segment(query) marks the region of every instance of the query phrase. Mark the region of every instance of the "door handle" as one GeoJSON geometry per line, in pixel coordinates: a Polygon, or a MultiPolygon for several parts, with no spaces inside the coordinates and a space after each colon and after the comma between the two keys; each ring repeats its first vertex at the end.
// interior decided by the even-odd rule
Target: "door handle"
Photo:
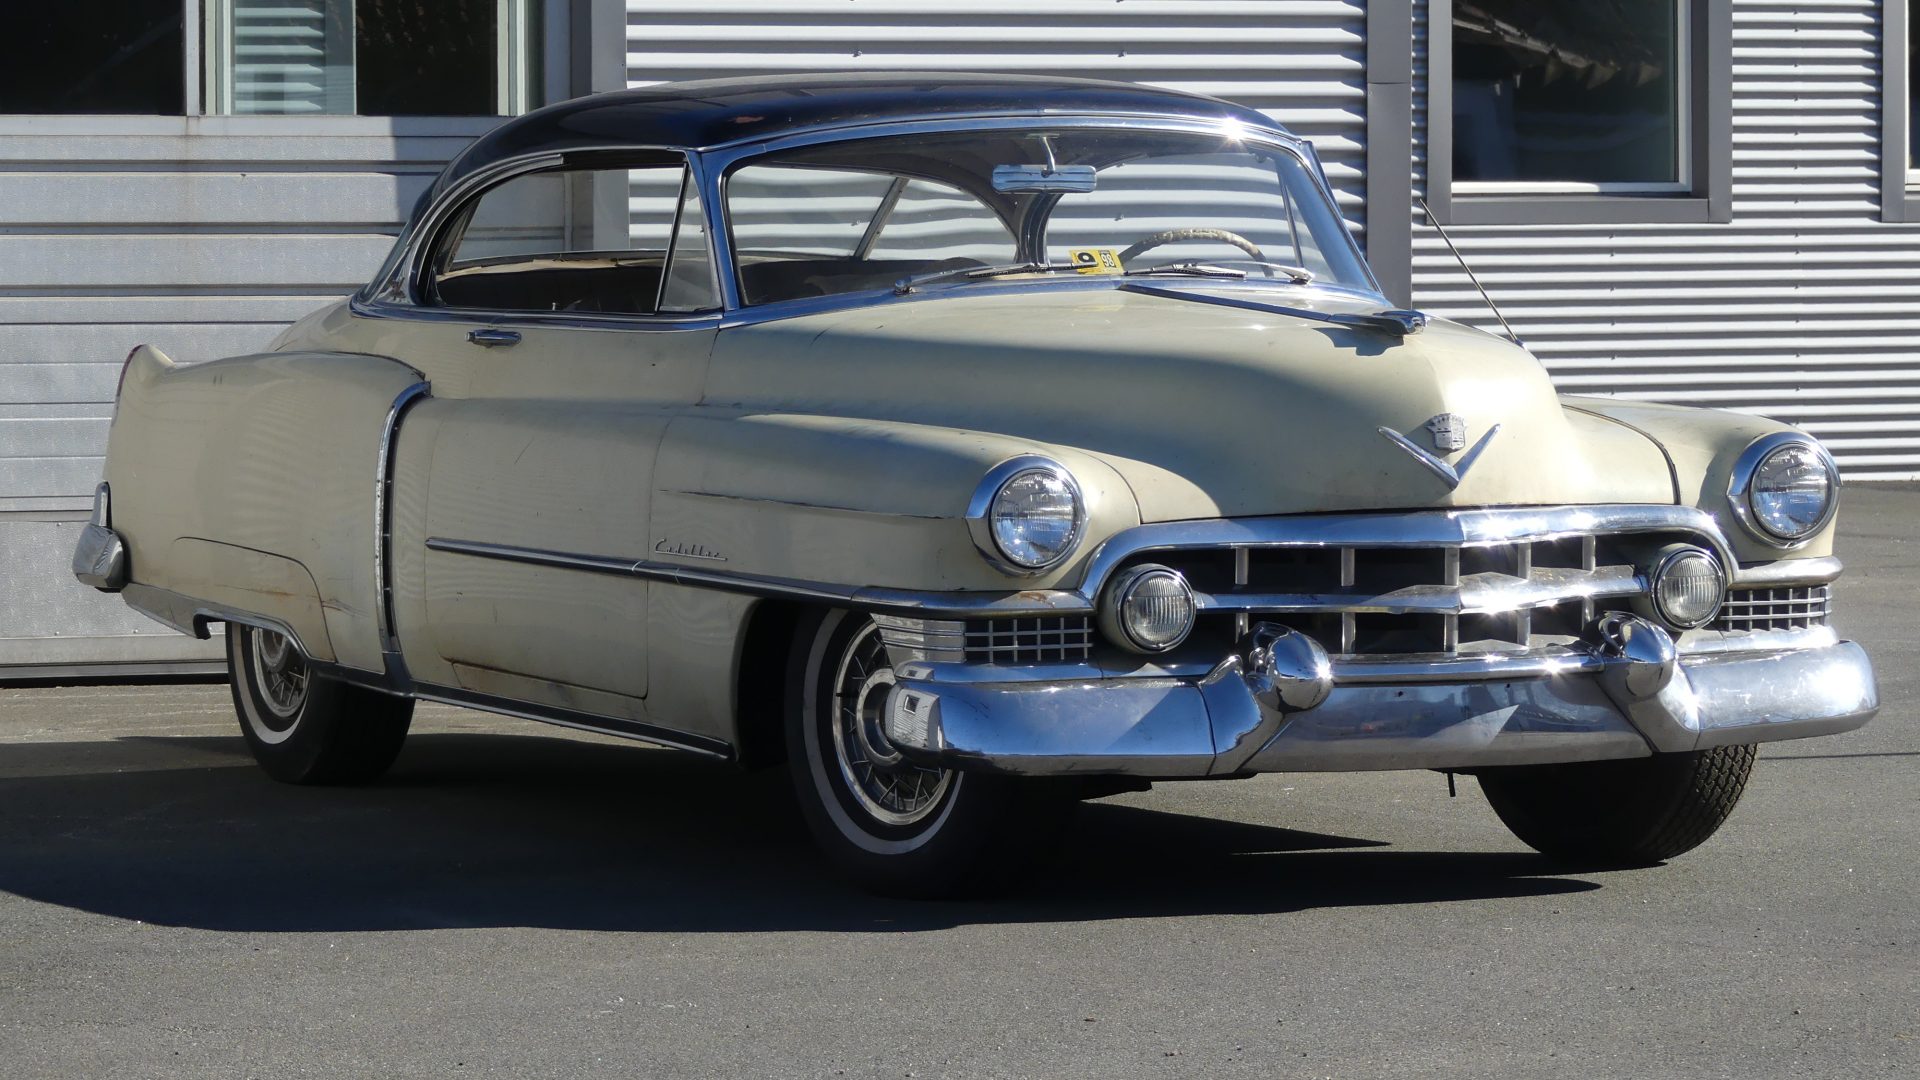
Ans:
{"type": "Polygon", "coordinates": [[[486,328],[469,331],[469,342],[487,348],[506,347],[517,345],[521,340],[521,333],[514,331],[495,328],[486,328]]]}

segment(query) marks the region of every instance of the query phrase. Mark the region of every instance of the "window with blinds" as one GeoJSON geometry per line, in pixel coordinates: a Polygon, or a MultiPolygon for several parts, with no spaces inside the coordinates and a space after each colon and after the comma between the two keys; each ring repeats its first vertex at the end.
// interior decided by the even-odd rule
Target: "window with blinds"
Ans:
{"type": "Polygon", "coordinates": [[[206,0],[207,104],[213,113],[301,115],[489,115],[517,113],[529,108],[537,52],[538,0],[206,0]]]}

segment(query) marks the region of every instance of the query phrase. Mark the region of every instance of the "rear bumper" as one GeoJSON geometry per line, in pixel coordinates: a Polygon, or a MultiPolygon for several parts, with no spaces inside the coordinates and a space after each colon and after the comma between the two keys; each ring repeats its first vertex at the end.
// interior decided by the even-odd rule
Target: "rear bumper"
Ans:
{"type": "Polygon", "coordinates": [[[1457,665],[1452,676],[1435,679],[1431,670],[1336,667],[1312,641],[1278,626],[1256,626],[1239,648],[1203,676],[1099,677],[1093,672],[914,662],[901,665],[887,717],[887,734],[906,755],[924,763],[1025,775],[1114,774],[1164,778],[1197,778],[1258,772],[1473,768],[1613,759],[1835,733],[1864,725],[1879,708],[1874,673],[1865,652],[1855,643],[1826,638],[1802,647],[1682,655],[1664,629],[1628,615],[1601,627],[1594,645],[1510,664],[1457,665]]]}

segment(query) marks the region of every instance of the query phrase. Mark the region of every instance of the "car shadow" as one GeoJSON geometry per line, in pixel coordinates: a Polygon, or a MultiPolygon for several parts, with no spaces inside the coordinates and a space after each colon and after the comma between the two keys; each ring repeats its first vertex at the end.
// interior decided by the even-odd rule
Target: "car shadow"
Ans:
{"type": "Polygon", "coordinates": [[[676,752],[519,735],[416,734],[385,782],[352,790],[277,785],[252,766],[238,737],[126,738],[103,742],[11,744],[0,762],[0,890],[41,902],[142,922],[223,931],[312,932],[503,926],[731,933],[788,930],[926,930],[975,923],[1105,919],[1209,913],[1271,913],[1322,907],[1404,905],[1588,891],[1595,883],[1551,876],[1555,868],[1533,855],[1394,851],[1372,840],[1198,817],[1103,801],[1080,806],[1063,841],[1017,887],[994,899],[910,904],[866,896],[841,881],[812,850],[779,771],[752,775],[676,752]]]}

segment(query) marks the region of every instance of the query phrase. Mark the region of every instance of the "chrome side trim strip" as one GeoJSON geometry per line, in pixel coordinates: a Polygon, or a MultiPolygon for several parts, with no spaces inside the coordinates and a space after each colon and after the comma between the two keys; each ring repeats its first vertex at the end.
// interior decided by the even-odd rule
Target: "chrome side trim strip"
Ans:
{"type": "Polygon", "coordinates": [[[691,752],[724,761],[732,761],[733,747],[722,740],[674,730],[647,723],[512,700],[456,688],[423,684],[415,687],[410,697],[576,729],[628,738],[691,752]]]}
{"type": "Polygon", "coordinates": [[[1019,613],[1077,614],[1091,612],[1092,608],[1077,593],[1029,591],[1014,593],[937,593],[864,587],[850,587],[626,558],[564,552],[436,537],[425,541],[429,550],[514,562],[633,577],[679,585],[878,611],[891,611],[935,618],[989,617],[1019,613]]]}
{"type": "Polygon", "coordinates": [[[390,406],[379,444],[376,471],[373,516],[375,529],[374,572],[377,627],[388,678],[397,681],[405,681],[406,671],[398,641],[394,614],[391,560],[392,509],[391,505],[392,475],[398,425],[407,409],[416,401],[430,393],[430,384],[423,379],[403,389],[395,398],[390,406]]]}

